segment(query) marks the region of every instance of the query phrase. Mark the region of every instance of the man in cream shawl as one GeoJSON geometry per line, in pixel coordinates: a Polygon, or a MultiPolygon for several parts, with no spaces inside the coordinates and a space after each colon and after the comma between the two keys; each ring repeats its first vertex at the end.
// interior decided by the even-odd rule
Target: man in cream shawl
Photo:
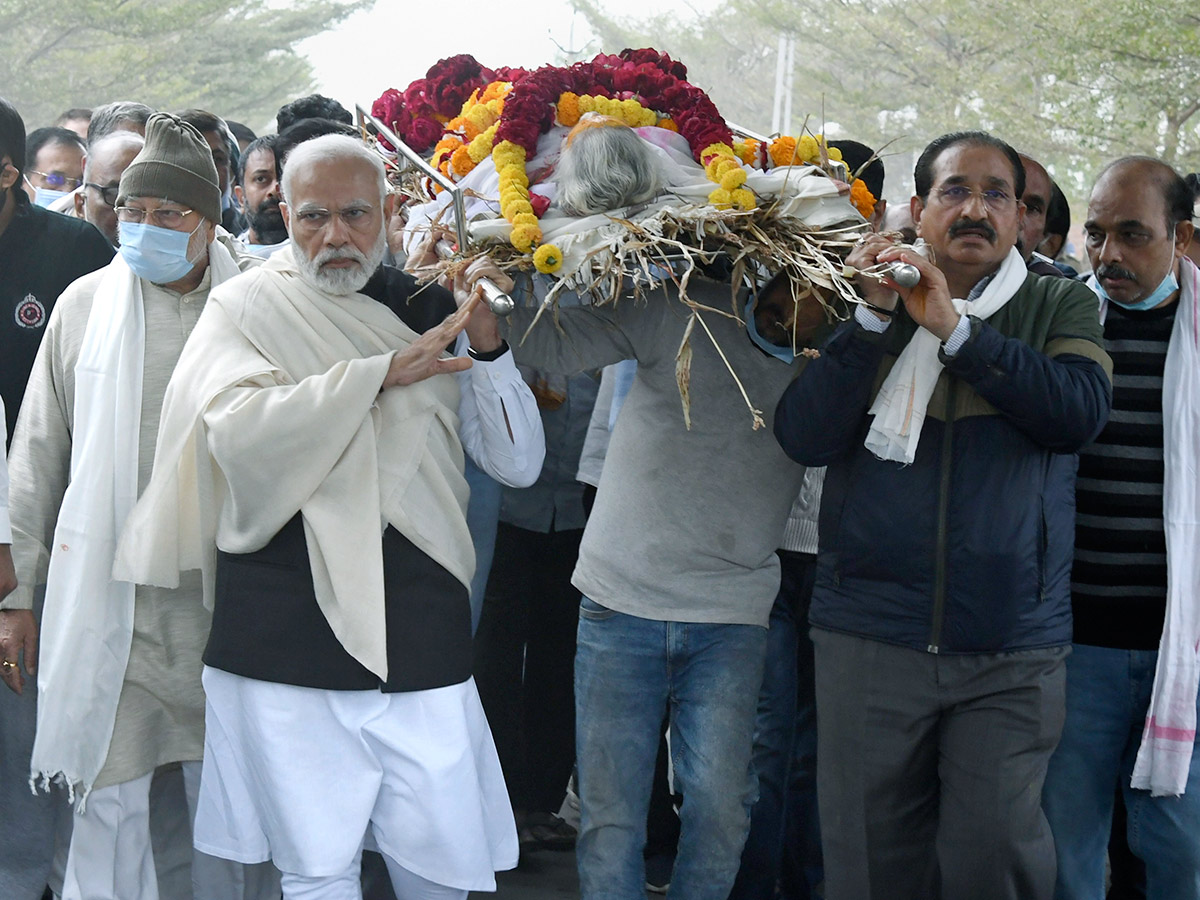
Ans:
{"type": "MultiPolygon", "coordinates": [[[[356,897],[363,844],[380,849],[399,897],[464,898],[469,890],[494,890],[494,872],[517,863],[516,834],[499,765],[470,671],[470,584],[475,560],[465,518],[464,448],[486,472],[513,485],[535,480],[544,450],[536,407],[477,292],[456,311],[453,297],[435,285],[418,290],[413,277],[381,264],[390,209],[382,162],[354,138],[331,134],[305,143],[290,154],[283,174],[284,214],[293,246],[216,292],[180,361],[165,400],[155,474],[122,536],[116,576],[168,586],[198,568],[214,606],[212,635],[205,652],[206,750],[195,837],[198,849],[247,863],[270,859],[282,872],[285,898],[356,897]],[[445,354],[465,329],[471,359],[445,354]]],[[[504,278],[485,261],[464,276],[504,278]]]]}
{"type": "MultiPolygon", "coordinates": [[[[14,557],[21,587],[0,604],[19,624],[28,659],[39,638],[32,612],[34,587],[47,584],[37,669],[39,706],[31,773],[41,786],[60,781],[77,802],[65,874],[64,899],[156,900],[158,888],[150,838],[150,784],[157,768],[182,763],[189,804],[194,807],[203,742],[203,699],[199,658],[211,624],[198,577],[189,577],[170,590],[139,587],[110,578],[119,530],[151,473],[163,395],[175,363],[212,287],[238,274],[250,261],[237,256],[227,235],[217,229],[222,209],[210,149],[196,131],[173,116],[159,113],[148,121],[144,148],[122,174],[118,203],[122,249],[107,267],[72,283],[56,304],[31,375],[11,451],[14,557]]],[[[250,876],[246,895],[233,885],[246,874],[222,860],[196,857],[192,870],[199,897],[267,896],[277,877],[262,868],[250,876]]]]}
{"type": "Polygon", "coordinates": [[[818,799],[828,895],[875,900],[970,897],[974,900],[1050,900],[1054,892],[1055,852],[1038,791],[1063,724],[1065,663],[1071,637],[1070,597],[1075,453],[1101,430],[1111,404],[1110,360],[1101,347],[1094,298],[1079,283],[1028,273],[1015,244],[1023,216],[1024,169],[1013,148],[985,132],[942,135],[927,147],[917,163],[911,213],[933,259],[871,235],[847,259],[856,268],[900,259],[919,268],[917,287],[862,284],[865,302],[788,388],[776,411],[775,434],[794,460],[828,467],[821,501],[818,567],[810,610],[818,717],[818,799]]]}

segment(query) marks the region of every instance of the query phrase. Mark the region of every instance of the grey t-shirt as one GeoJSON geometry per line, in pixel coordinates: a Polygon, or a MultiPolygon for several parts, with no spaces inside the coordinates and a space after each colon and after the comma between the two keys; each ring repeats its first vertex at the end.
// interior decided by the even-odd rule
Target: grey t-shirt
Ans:
{"type": "MultiPolygon", "coordinates": [[[[517,361],[564,374],[636,358],[637,374],[612,436],[594,507],[583,538],[572,583],[597,603],[624,613],[664,621],[765,625],[779,585],[778,549],[789,510],[800,489],[804,469],[787,458],[772,435],[774,406],[798,369],[765,354],[748,341],[743,325],[718,311],[701,311],[701,316],[766,424],[756,431],[740,389],[701,323],[692,328],[691,430],[686,427],[676,380],[676,359],[691,313],[670,290],[657,290],[643,303],[624,299],[614,306],[561,308],[557,326],[549,313],[521,342],[536,310],[516,309],[508,323],[511,341],[517,361]]],[[[688,294],[698,303],[723,312],[731,309],[730,286],[693,278],[688,294]]]]}

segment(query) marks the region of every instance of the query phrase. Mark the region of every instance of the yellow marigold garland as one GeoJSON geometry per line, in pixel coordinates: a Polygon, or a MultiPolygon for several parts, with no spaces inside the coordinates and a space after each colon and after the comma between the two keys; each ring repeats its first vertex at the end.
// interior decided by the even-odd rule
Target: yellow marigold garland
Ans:
{"type": "Polygon", "coordinates": [[[552,244],[543,244],[535,251],[533,261],[537,270],[545,274],[552,274],[561,268],[563,262],[561,252],[552,244]]]}
{"type": "Polygon", "coordinates": [[[556,108],[556,120],[564,126],[573,127],[584,113],[593,112],[619,120],[632,127],[644,127],[659,124],[658,115],[653,111],[643,106],[638,100],[631,98],[623,100],[588,95],[580,96],[570,92],[564,92],[559,98],[556,108]]]}
{"type": "Polygon", "coordinates": [[[768,150],[771,161],[777,167],[791,165],[799,161],[796,155],[796,140],[792,137],[784,135],[771,141],[768,150]]]}
{"type": "Polygon", "coordinates": [[[468,150],[470,157],[474,164],[478,164],[491,155],[495,136],[498,126],[494,124],[470,143],[468,150]]]}
{"type": "Polygon", "coordinates": [[[823,134],[811,135],[806,134],[799,139],[785,135],[780,136],[771,141],[768,146],[768,154],[773,165],[778,166],[809,164],[818,165],[822,163],[821,150],[824,149],[826,158],[836,161],[842,161],[842,155],[839,149],[826,145],[823,134]]]}
{"type": "Polygon", "coordinates": [[[748,166],[755,166],[758,164],[759,152],[762,146],[762,142],[752,138],[746,138],[741,140],[735,141],[733,148],[735,153],[742,162],[748,166]]]}
{"type": "Polygon", "coordinates": [[[556,117],[558,122],[564,126],[571,127],[577,124],[582,113],[580,108],[578,95],[572,92],[564,92],[559,98],[556,108],[556,117]]]}
{"type": "Polygon", "coordinates": [[[709,145],[700,153],[708,179],[719,186],[709,194],[709,202],[718,208],[727,208],[754,209],[757,204],[752,192],[742,187],[746,180],[746,173],[732,147],[724,142],[709,145]]]}
{"type": "Polygon", "coordinates": [[[504,218],[512,224],[510,243],[521,253],[531,253],[534,244],[540,242],[542,235],[528,197],[528,178],[525,168],[525,149],[509,141],[501,141],[493,150],[492,158],[498,172],[501,209],[504,218]],[[533,216],[533,222],[523,218],[519,225],[516,221],[518,216],[533,216]]]}

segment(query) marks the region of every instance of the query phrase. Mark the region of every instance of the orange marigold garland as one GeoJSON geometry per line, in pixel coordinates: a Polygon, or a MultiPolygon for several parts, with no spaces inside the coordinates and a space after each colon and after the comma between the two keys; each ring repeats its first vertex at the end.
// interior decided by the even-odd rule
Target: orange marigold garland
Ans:
{"type": "Polygon", "coordinates": [[[877,199],[869,189],[861,178],[855,178],[851,183],[850,201],[864,219],[870,219],[874,212],[877,199]]]}

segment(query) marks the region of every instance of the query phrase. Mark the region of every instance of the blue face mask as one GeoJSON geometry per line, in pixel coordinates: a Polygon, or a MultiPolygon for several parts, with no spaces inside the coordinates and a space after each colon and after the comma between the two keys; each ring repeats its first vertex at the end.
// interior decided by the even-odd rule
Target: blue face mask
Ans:
{"type": "Polygon", "coordinates": [[[752,297],[746,304],[744,311],[744,318],[749,338],[755,345],[768,354],[787,364],[791,364],[796,357],[790,346],[781,347],[772,343],[766,339],[758,332],[754,315],[755,298],[752,297]]]}
{"type": "Polygon", "coordinates": [[[132,271],[139,277],[156,284],[167,284],[177,281],[190,273],[196,261],[188,258],[187,250],[190,237],[201,227],[203,221],[190,234],[145,223],[119,222],[120,245],[119,252],[132,271]]]}
{"type": "Polygon", "coordinates": [[[1141,311],[1152,309],[1158,306],[1179,289],[1179,284],[1174,273],[1174,262],[1171,268],[1155,290],[1147,298],[1135,303],[1125,303],[1110,297],[1097,279],[1095,283],[1098,293],[1102,299],[1128,310],[1141,311]]]}
{"type": "Polygon", "coordinates": [[[69,193],[65,191],[58,191],[39,187],[35,189],[34,204],[40,207],[46,208],[69,193]]]}

